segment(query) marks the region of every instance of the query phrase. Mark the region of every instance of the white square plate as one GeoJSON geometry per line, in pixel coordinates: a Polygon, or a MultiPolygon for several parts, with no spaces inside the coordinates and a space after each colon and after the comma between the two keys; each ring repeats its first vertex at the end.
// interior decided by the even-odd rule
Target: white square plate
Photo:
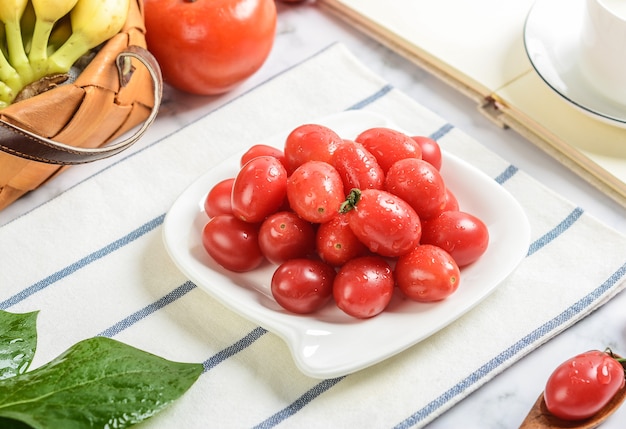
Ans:
{"type": "MultiPolygon", "coordinates": [[[[396,293],[390,305],[382,314],[367,320],[354,319],[340,311],[332,302],[319,312],[309,315],[294,315],[281,308],[271,296],[270,283],[275,266],[267,263],[257,270],[240,274],[227,271],[215,263],[204,250],[201,241],[201,231],[208,219],[203,209],[204,199],[213,185],[223,179],[236,176],[241,154],[230,158],[198,179],[177,199],[166,216],[163,228],[163,239],[168,252],[178,268],[196,284],[228,308],[283,338],[292,352],[296,364],[303,373],[316,378],[331,378],[345,375],[377,363],[414,345],[448,325],[481,302],[514,270],[527,253],[530,241],[530,227],[523,209],[508,192],[491,178],[467,163],[444,152],[441,172],[447,185],[455,194],[462,210],[472,213],[482,219],[488,227],[490,235],[490,246],[478,261],[461,270],[461,282],[458,290],[446,300],[436,303],[425,304],[406,300],[396,293]]],[[[384,117],[364,111],[349,111],[312,122],[328,126],[344,138],[352,138],[365,129],[378,126],[397,128],[384,117]]],[[[268,144],[281,148],[290,129],[260,143],[268,144]]]]}

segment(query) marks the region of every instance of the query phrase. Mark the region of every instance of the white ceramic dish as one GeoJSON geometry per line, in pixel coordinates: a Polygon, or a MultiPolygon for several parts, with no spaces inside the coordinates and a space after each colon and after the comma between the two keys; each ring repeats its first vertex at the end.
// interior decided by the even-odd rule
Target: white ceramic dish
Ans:
{"type": "MultiPolygon", "coordinates": [[[[271,296],[270,281],[275,266],[268,264],[255,271],[241,274],[229,272],[218,266],[205,252],[201,243],[201,230],[208,219],[203,210],[203,201],[211,187],[221,179],[233,177],[238,170],[240,155],[230,158],[201,177],[178,198],[165,218],[163,232],[165,245],[174,262],[193,282],[233,311],[283,338],[287,343],[300,370],[311,377],[328,378],[340,376],[368,367],[404,350],[442,329],[481,302],[512,272],[527,253],[530,238],[530,228],[524,212],[515,199],[492,179],[460,159],[444,153],[442,173],[448,186],[456,194],[462,208],[478,216],[487,224],[490,234],[490,246],[480,260],[462,270],[461,284],[456,293],[444,301],[432,304],[424,304],[403,300],[398,294],[384,313],[367,320],[357,320],[342,313],[332,302],[320,312],[306,316],[290,314],[277,305],[271,296]]],[[[360,132],[372,126],[394,126],[383,117],[362,111],[352,111],[315,121],[333,128],[344,138],[353,138],[360,132]]],[[[281,148],[288,131],[263,142],[281,148]]]]}
{"type": "Polygon", "coordinates": [[[536,71],[549,87],[571,104],[590,116],[615,126],[626,127],[626,106],[603,96],[583,74],[578,62],[580,32],[582,28],[585,9],[585,0],[538,0],[531,9],[527,17],[524,29],[524,42],[527,55],[536,71]]]}

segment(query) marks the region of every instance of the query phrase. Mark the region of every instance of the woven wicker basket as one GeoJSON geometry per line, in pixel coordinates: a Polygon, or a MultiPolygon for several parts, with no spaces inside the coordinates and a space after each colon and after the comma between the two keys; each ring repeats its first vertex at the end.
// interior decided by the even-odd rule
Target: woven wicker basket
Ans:
{"type": "Polygon", "coordinates": [[[0,211],[24,194],[35,189],[51,177],[63,170],[64,166],[94,161],[113,155],[123,150],[139,139],[155,118],[161,100],[162,82],[160,71],[155,59],[146,49],[142,0],[132,0],[127,21],[123,29],[105,44],[73,83],[64,84],[28,99],[14,103],[0,111],[0,211]],[[135,128],[135,133],[119,142],[120,136],[135,128]]]}

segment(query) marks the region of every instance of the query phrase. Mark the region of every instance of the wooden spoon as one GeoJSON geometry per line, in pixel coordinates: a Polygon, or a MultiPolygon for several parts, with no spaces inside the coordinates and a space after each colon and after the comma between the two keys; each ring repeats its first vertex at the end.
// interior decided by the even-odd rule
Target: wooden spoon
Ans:
{"type": "Polygon", "coordinates": [[[621,389],[605,407],[592,417],[582,420],[573,421],[563,420],[552,415],[547,408],[544,399],[543,392],[539,397],[522,423],[519,429],[559,429],[563,428],[578,429],[590,429],[598,427],[602,423],[619,408],[626,399],[626,386],[621,389]]]}

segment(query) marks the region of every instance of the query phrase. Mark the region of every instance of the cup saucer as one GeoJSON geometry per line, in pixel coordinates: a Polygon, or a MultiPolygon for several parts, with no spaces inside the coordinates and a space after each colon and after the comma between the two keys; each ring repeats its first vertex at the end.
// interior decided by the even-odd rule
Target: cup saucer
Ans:
{"type": "Polygon", "coordinates": [[[527,55],[533,67],[544,82],[558,94],[571,104],[587,114],[606,123],[616,126],[626,128],[626,104],[621,104],[602,95],[584,75],[578,63],[580,31],[582,27],[585,9],[585,0],[537,0],[527,16],[524,28],[524,44],[527,55]]]}

